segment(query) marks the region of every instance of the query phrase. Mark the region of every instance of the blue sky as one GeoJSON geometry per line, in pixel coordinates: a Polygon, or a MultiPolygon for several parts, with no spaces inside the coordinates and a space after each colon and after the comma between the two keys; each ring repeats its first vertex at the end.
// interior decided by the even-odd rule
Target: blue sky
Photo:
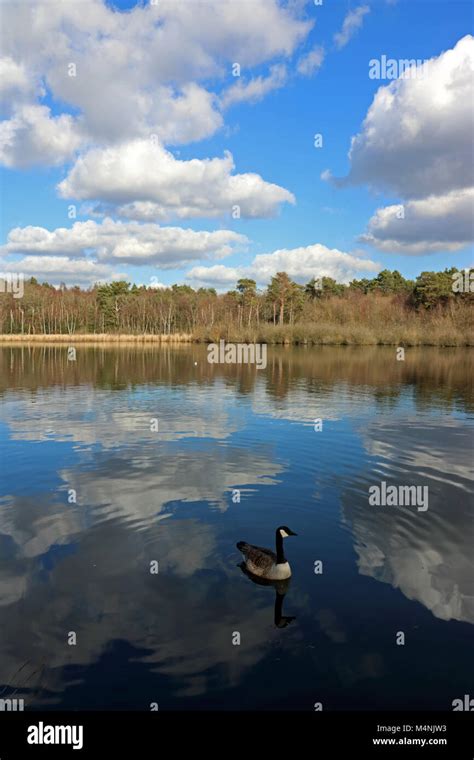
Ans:
{"type": "Polygon", "coordinates": [[[300,282],[325,273],[347,282],[354,276],[374,276],[380,268],[396,268],[411,278],[423,270],[472,265],[472,225],[466,217],[472,201],[469,179],[458,168],[472,163],[472,121],[465,72],[472,63],[472,39],[456,49],[457,43],[472,32],[472,7],[469,2],[411,1],[288,3],[271,0],[251,0],[241,3],[238,21],[214,10],[215,0],[205,4],[216,27],[202,19],[199,3],[182,0],[156,8],[129,2],[46,2],[0,5],[12,35],[2,43],[7,83],[3,102],[2,237],[1,269],[35,274],[40,280],[84,284],[121,275],[140,284],[184,282],[227,289],[235,276],[252,276],[263,285],[276,270],[285,269],[300,282]],[[383,57],[436,61],[420,83],[369,79],[369,61],[383,57]],[[233,187],[228,168],[216,165],[217,177],[187,182],[193,171],[192,160],[223,159],[227,150],[233,155],[231,175],[259,174],[259,183],[249,194],[233,187]],[[372,124],[378,148],[373,148],[362,124],[380,88],[396,88],[387,124],[381,96],[372,124]],[[158,141],[160,154],[152,163],[143,158],[142,144],[149,144],[151,136],[158,141]],[[301,62],[315,49],[323,60],[311,72],[301,73],[301,62]],[[401,204],[405,217],[394,222],[394,210],[369,225],[376,211],[401,204]],[[347,158],[352,136],[361,135],[357,162],[347,158]],[[146,218],[131,210],[134,203],[157,203],[146,218]],[[54,231],[89,221],[93,228],[64,235],[54,231]],[[195,85],[199,90],[170,118],[177,101],[195,85]],[[226,93],[238,84],[243,90],[229,107],[224,106],[226,93]],[[326,169],[335,177],[354,177],[356,181],[335,182],[320,177],[326,169]],[[77,64],[76,78],[64,79],[64,71],[72,60],[77,64]],[[452,81],[460,88],[452,102],[445,97],[452,81]],[[125,185],[117,201],[113,171],[125,185]],[[232,64],[242,58],[240,77],[232,77],[232,64]],[[407,178],[416,170],[422,179],[412,187],[407,178]],[[340,45],[334,39],[346,24],[348,33],[340,45]],[[232,218],[233,203],[242,206],[240,218],[232,218]],[[323,147],[314,147],[314,133],[322,134],[323,147]],[[152,35],[160,25],[168,42],[152,35]],[[67,218],[70,205],[76,206],[76,219],[67,218]],[[82,14],[67,9],[82,4],[82,14]],[[105,242],[103,225],[110,219],[105,242]],[[28,11],[31,25],[20,15],[28,11]],[[253,83],[260,95],[251,97],[253,83]],[[187,215],[190,196],[194,211],[187,215]],[[97,48],[106,38],[109,48],[97,48]],[[57,188],[65,181],[67,193],[57,188]]]}

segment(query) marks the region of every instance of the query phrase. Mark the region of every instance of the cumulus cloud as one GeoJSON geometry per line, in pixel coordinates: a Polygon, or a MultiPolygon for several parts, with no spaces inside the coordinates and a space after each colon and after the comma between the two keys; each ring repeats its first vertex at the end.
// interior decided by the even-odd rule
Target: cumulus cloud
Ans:
{"type": "Polygon", "coordinates": [[[434,192],[440,194],[472,185],[472,137],[474,126],[472,103],[473,94],[472,73],[474,66],[474,38],[468,34],[451,49],[425,63],[421,78],[399,79],[378,90],[363,123],[361,132],[352,139],[349,155],[351,166],[348,177],[332,180],[340,186],[366,183],[378,190],[388,190],[407,198],[425,197],[434,192]]]}
{"type": "MultiPolygon", "coordinates": [[[[253,0],[251,12],[243,12],[239,4],[208,0],[199,4],[199,23],[192,3],[177,3],[172,0],[162,0],[157,4],[140,4],[125,12],[109,7],[101,0],[70,3],[43,0],[36,5],[34,14],[27,3],[7,3],[2,10],[3,23],[10,33],[3,40],[5,58],[1,68],[8,86],[17,90],[18,99],[12,103],[15,109],[23,102],[28,83],[42,80],[56,103],[63,103],[78,114],[83,123],[82,144],[107,144],[155,134],[168,144],[185,143],[212,135],[223,123],[217,95],[210,87],[219,87],[234,61],[248,69],[281,56],[289,57],[311,29],[313,22],[302,18],[296,7],[284,7],[276,0],[253,0]]],[[[49,150],[43,158],[42,141],[34,139],[29,147],[25,131],[11,125],[1,134],[8,144],[8,167],[22,160],[24,144],[29,163],[46,162],[59,163],[70,155],[61,144],[57,156],[49,150]]],[[[29,106],[41,105],[30,92],[29,106]]],[[[64,119],[68,114],[55,112],[54,117],[64,119]]]]}
{"type": "Polygon", "coordinates": [[[270,74],[266,77],[262,76],[256,77],[245,82],[239,79],[234,85],[225,90],[221,98],[222,107],[226,108],[236,103],[248,101],[251,102],[256,102],[262,99],[270,92],[284,86],[287,80],[287,71],[285,65],[281,64],[276,64],[270,68],[270,74]]]}
{"type": "Polygon", "coordinates": [[[348,12],[344,19],[341,31],[334,35],[334,41],[338,50],[345,46],[354,35],[358,29],[362,27],[364,16],[370,12],[369,6],[365,5],[361,5],[348,12]]]}
{"type": "Polygon", "coordinates": [[[45,106],[22,104],[10,119],[0,122],[0,162],[9,167],[24,167],[36,164],[59,165],[71,157],[81,144],[83,138],[80,126],[75,118],[68,114],[63,114],[59,116],[52,116],[49,108],[45,106]]]}
{"type": "Polygon", "coordinates": [[[257,173],[232,174],[235,167],[231,154],[227,152],[223,158],[179,160],[157,142],[150,140],[137,140],[114,147],[93,149],[78,159],[66,178],[57,186],[61,197],[85,200],[100,200],[102,204],[115,207],[120,215],[130,218],[142,220],[200,217],[213,217],[231,213],[234,205],[239,206],[241,216],[251,218],[273,216],[284,201],[294,203],[294,196],[287,190],[275,184],[265,182],[257,173]]]}
{"type": "Polygon", "coordinates": [[[152,264],[167,269],[186,265],[198,259],[219,259],[232,253],[236,247],[244,245],[247,241],[246,237],[233,231],[219,230],[211,232],[171,227],[161,227],[155,224],[139,224],[135,222],[119,222],[106,218],[100,224],[95,221],[77,222],[70,228],[58,228],[52,231],[39,227],[14,228],[8,235],[7,243],[0,248],[2,254],[31,254],[41,257],[68,256],[74,258],[82,258],[91,254],[102,262],[117,262],[138,264],[152,264]]]}
{"type": "Polygon", "coordinates": [[[205,286],[223,288],[234,286],[238,279],[245,276],[244,272],[249,268],[241,267],[230,267],[223,265],[214,265],[210,267],[200,266],[195,266],[188,272],[187,279],[199,286],[205,286]]]}
{"type": "Polygon", "coordinates": [[[474,188],[467,188],[462,190],[456,190],[441,196],[432,195],[425,199],[409,201],[405,204],[393,205],[378,209],[369,221],[367,233],[360,237],[360,241],[372,245],[380,251],[415,255],[445,250],[454,251],[464,247],[474,240],[473,210],[474,206],[474,188]]]}
{"type": "Polygon", "coordinates": [[[297,66],[297,71],[304,76],[311,76],[317,71],[318,71],[322,64],[325,56],[324,48],[321,46],[316,46],[306,54],[299,59],[297,66]]]}
{"type": "MultiPolygon", "coordinates": [[[[177,95],[171,87],[161,89],[160,93],[153,105],[152,122],[157,125],[155,133],[165,143],[175,145],[197,141],[213,135],[223,125],[223,118],[217,110],[217,100],[216,96],[197,84],[192,82],[183,86],[182,90],[177,95]]],[[[148,129],[139,131],[148,133],[148,129]]]]}
{"type": "Polygon", "coordinates": [[[75,259],[64,256],[34,256],[27,256],[20,260],[0,260],[0,268],[3,274],[14,272],[29,277],[36,277],[56,285],[62,282],[81,285],[87,285],[112,279],[121,279],[123,275],[114,272],[110,266],[86,258],[82,260],[75,259]]]}
{"type": "Polygon", "coordinates": [[[8,98],[19,97],[31,94],[34,88],[24,65],[16,62],[12,57],[2,57],[0,60],[0,98],[6,101],[8,98]]]}
{"type": "Polygon", "coordinates": [[[257,255],[249,266],[228,267],[221,265],[215,265],[210,267],[200,266],[193,267],[188,273],[188,279],[198,284],[206,284],[214,286],[227,287],[234,284],[240,277],[250,277],[254,279],[261,285],[266,285],[274,274],[280,271],[285,271],[298,282],[307,282],[313,277],[332,277],[340,282],[348,282],[360,273],[377,272],[381,269],[381,265],[368,259],[364,259],[335,249],[330,249],[320,243],[305,247],[277,250],[272,253],[257,255]]]}
{"type": "Polygon", "coordinates": [[[351,164],[349,175],[335,179],[327,169],[320,176],[339,187],[366,183],[374,190],[394,193],[404,200],[404,218],[399,215],[399,206],[393,205],[378,209],[369,222],[368,229],[362,240],[384,251],[412,254],[428,253],[440,250],[456,250],[466,245],[472,238],[472,159],[474,124],[473,98],[474,38],[468,34],[452,48],[425,62],[417,77],[401,78],[378,90],[366,116],[359,134],[353,137],[349,154],[351,164]]]}

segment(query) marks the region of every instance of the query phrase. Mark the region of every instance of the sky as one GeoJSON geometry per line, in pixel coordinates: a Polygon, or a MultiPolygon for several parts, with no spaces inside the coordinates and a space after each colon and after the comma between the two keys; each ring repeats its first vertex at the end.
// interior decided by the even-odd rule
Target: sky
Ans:
{"type": "Polygon", "coordinates": [[[241,277],[251,277],[263,288],[277,271],[286,271],[300,284],[325,275],[344,282],[394,268],[411,279],[423,271],[473,265],[473,11],[471,2],[429,0],[160,0],[145,2],[89,0],[0,0],[2,28],[0,65],[1,117],[0,129],[1,273],[16,272],[55,284],[87,286],[116,279],[158,287],[176,282],[226,291],[241,277]],[[404,59],[417,62],[404,70],[404,59]]]}

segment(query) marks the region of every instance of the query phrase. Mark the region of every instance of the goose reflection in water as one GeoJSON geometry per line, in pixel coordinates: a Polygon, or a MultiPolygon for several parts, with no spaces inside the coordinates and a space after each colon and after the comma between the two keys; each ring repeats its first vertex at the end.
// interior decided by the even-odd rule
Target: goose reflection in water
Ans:
{"type": "Polygon", "coordinates": [[[283,604],[284,598],[288,591],[291,582],[291,578],[280,580],[271,580],[253,575],[247,568],[245,562],[241,562],[238,566],[245,575],[255,584],[265,586],[272,586],[275,590],[274,621],[275,627],[280,628],[286,627],[297,618],[294,616],[287,616],[283,615],[283,604]]]}

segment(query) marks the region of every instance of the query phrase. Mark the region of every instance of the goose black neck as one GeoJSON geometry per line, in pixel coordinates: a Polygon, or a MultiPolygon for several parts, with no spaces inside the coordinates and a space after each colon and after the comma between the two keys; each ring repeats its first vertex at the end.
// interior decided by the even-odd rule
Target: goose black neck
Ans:
{"type": "Polygon", "coordinates": [[[276,532],[276,548],[277,560],[277,564],[282,564],[286,562],[283,549],[283,537],[278,529],[276,532]]]}

